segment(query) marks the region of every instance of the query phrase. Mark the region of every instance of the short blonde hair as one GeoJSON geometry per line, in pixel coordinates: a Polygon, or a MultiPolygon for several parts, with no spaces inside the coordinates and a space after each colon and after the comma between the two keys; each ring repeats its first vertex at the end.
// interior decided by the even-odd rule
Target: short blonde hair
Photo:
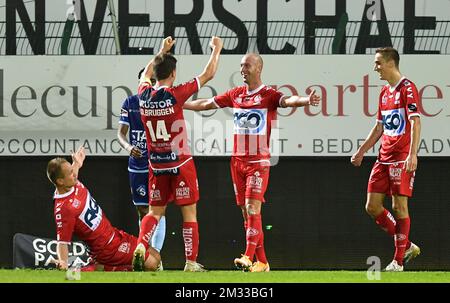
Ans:
{"type": "Polygon", "coordinates": [[[59,178],[63,177],[62,174],[62,164],[68,162],[65,158],[58,157],[49,161],[47,165],[47,176],[50,181],[55,185],[56,185],[56,180],[59,178]]]}

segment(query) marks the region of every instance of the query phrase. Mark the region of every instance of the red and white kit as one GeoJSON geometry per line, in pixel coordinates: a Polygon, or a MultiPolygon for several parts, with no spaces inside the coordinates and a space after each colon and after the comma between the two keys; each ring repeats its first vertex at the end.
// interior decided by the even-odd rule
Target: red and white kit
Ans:
{"type": "Polygon", "coordinates": [[[409,153],[411,141],[411,127],[410,118],[416,116],[420,116],[417,105],[418,101],[418,92],[414,83],[403,77],[395,87],[388,85],[384,86],[380,94],[377,122],[383,124],[383,132],[381,145],[377,161],[374,165],[369,179],[368,188],[368,192],[383,193],[390,195],[397,194],[411,197],[412,193],[415,173],[407,173],[404,165],[409,153]]]}
{"type": "Polygon", "coordinates": [[[199,200],[199,194],[197,176],[195,167],[188,144],[186,128],[183,112],[183,105],[190,97],[200,89],[199,80],[196,78],[190,81],[174,87],[161,86],[155,89],[149,82],[145,82],[140,85],[138,91],[141,117],[146,133],[150,169],[149,174],[150,205],[162,206],[173,200],[178,205],[192,204],[199,200]]]}
{"type": "Polygon", "coordinates": [[[95,200],[90,194],[88,190],[81,182],[77,182],[77,184],[68,192],[64,194],[54,194],[54,212],[56,225],[57,241],[64,243],[70,243],[74,234],[88,245],[91,254],[98,263],[105,265],[127,265],[131,264],[134,250],[137,244],[137,238],[113,227],[95,200]]]}
{"type": "Polygon", "coordinates": [[[257,199],[264,202],[264,196],[268,183],[270,167],[270,138],[272,125],[272,121],[277,120],[277,109],[280,105],[280,101],[283,94],[266,85],[262,85],[253,91],[248,91],[247,86],[236,87],[226,92],[225,94],[214,97],[214,101],[219,108],[228,107],[233,108],[234,122],[234,144],[231,165],[231,170],[237,205],[245,205],[245,198],[257,199]]]}

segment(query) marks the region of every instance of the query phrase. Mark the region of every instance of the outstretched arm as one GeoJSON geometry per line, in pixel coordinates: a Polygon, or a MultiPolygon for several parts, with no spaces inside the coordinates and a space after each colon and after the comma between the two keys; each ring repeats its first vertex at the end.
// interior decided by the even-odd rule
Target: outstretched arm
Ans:
{"type": "Polygon", "coordinates": [[[314,106],[318,106],[319,103],[321,99],[321,97],[315,94],[315,90],[313,90],[308,97],[303,97],[295,95],[290,97],[284,96],[280,102],[281,107],[301,107],[310,105],[314,106]]]}
{"type": "Polygon", "coordinates": [[[212,49],[212,52],[209,60],[206,66],[203,71],[198,77],[200,83],[200,87],[201,87],[213,78],[217,70],[220,53],[223,46],[223,42],[222,41],[219,37],[213,36],[211,39],[210,44],[209,44],[212,49]]]}
{"type": "Polygon", "coordinates": [[[76,153],[72,153],[72,163],[73,173],[74,173],[76,178],[78,179],[78,175],[79,169],[83,166],[84,160],[86,156],[85,154],[85,150],[83,146],[80,146],[76,153]]]}
{"type": "Polygon", "coordinates": [[[184,103],[183,108],[184,109],[192,110],[197,111],[202,111],[207,110],[214,109],[218,108],[213,98],[209,98],[211,99],[199,99],[191,101],[184,103]]]}
{"type": "Polygon", "coordinates": [[[164,39],[162,43],[161,48],[158,53],[147,65],[144,70],[144,71],[141,76],[140,80],[140,84],[144,82],[148,82],[151,83],[151,79],[153,75],[153,67],[154,61],[156,56],[166,53],[170,51],[175,42],[175,40],[173,40],[171,36],[169,36],[164,39]]]}
{"type": "Polygon", "coordinates": [[[364,155],[368,150],[374,146],[379,139],[383,133],[383,127],[382,123],[378,122],[377,122],[375,126],[373,127],[368,136],[364,142],[360,147],[356,153],[352,155],[351,159],[351,163],[355,166],[360,166],[363,159],[364,155]]]}

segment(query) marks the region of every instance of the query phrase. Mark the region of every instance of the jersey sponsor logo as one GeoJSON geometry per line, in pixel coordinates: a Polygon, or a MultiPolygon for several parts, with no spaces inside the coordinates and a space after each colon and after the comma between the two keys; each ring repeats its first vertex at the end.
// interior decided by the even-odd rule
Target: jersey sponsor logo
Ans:
{"type": "Polygon", "coordinates": [[[266,135],[267,115],[267,109],[238,109],[234,108],[234,133],[242,135],[266,135]]]}
{"type": "Polygon", "coordinates": [[[176,104],[176,100],[174,98],[170,98],[163,100],[152,100],[152,98],[148,99],[150,100],[139,100],[139,105],[141,108],[150,109],[163,109],[167,108],[172,107],[176,104]]]}
{"type": "Polygon", "coordinates": [[[382,115],[384,130],[384,134],[390,136],[399,136],[405,134],[406,124],[405,111],[403,107],[398,109],[388,110],[382,111],[382,115]]]}
{"type": "Polygon", "coordinates": [[[121,111],[120,116],[124,117],[128,117],[128,111],[122,108],[121,107],[121,111]]]}
{"type": "Polygon", "coordinates": [[[82,202],[77,199],[75,199],[73,203],[72,202],[72,206],[75,208],[78,208],[80,205],[81,203],[82,202]]]}
{"type": "Polygon", "coordinates": [[[102,220],[102,210],[96,202],[94,198],[88,193],[86,200],[85,206],[82,212],[79,216],[79,218],[87,227],[93,231],[97,229],[100,224],[102,220]]]}
{"type": "Polygon", "coordinates": [[[171,152],[161,153],[151,152],[149,158],[149,160],[153,163],[168,163],[173,162],[178,160],[178,156],[174,153],[176,152],[171,152]]]}
{"type": "Polygon", "coordinates": [[[408,108],[410,112],[417,112],[417,104],[415,103],[410,103],[412,104],[408,104],[408,108]]]}
{"type": "Polygon", "coordinates": [[[175,168],[171,169],[162,169],[154,170],[152,171],[154,175],[154,176],[167,175],[179,175],[179,170],[178,168],[175,168]]]}
{"type": "Polygon", "coordinates": [[[257,105],[261,104],[261,97],[262,96],[258,95],[254,98],[253,103],[254,101],[253,105],[257,105]]]}
{"type": "Polygon", "coordinates": [[[150,98],[149,100],[139,100],[140,110],[141,115],[146,116],[163,116],[170,115],[175,113],[174,108],[173,108],[176,103],[175,98],[171,97],[164,100],[158,100],[158,97],[154,98],[150,98]]]}
{"type": "Polygon", "coordinates": [[[131,129],[131,133],[130,131],[131,137],[131,144],[134,146],[138,147],[142,152],[146,151],[147,147],[146,140],[146,134],[144,130],[139,130],[131,129]]]}

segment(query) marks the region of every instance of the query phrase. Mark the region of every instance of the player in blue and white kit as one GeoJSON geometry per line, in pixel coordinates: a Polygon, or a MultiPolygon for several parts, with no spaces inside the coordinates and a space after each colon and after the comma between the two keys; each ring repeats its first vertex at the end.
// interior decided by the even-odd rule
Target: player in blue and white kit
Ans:
{"type": "MultiPolygon", "coordinates": [[[[133,95],[124,100],[121,110],[117,135],[120,144],[130,155],[128,163],[129,180],[133,203],[136,207],[139,218],[139,225],[141,220],[148,212],[149,208],[148,185],[148,156],[146,140],[146,134],[141,119],[139,109],[139,99],[137,95],[133,95]],[[127,132],[129,135],[129,141],[127,138],[127,132]]],[[[151,241],[151,246],[160,252],[164,243],[166,228],[166,223],[165,216],[162,216],[156,229],[151,241]]],[[[143,70],[139,71],[139,79],[143,70]]]]}

